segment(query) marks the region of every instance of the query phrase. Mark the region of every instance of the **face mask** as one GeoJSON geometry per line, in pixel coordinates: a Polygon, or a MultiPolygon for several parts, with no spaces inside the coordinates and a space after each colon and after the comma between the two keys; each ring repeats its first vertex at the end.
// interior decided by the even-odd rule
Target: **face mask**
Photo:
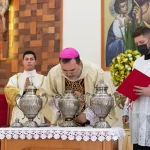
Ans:
{"type": "Polygon", "coordinates": [[[137,47],[138,51],[142,54],[140,55],[147,55],[148,54],[150,50],[147,48],[147,44],[142,44],[144,45],[138,45],[137,47]]]}
{"type": "Polygon", "coordinates": [[[147,44],[149,41],[148,39],[148,42],[146,44],[140,45],[137,46],[138,51],[142,54],[140,55],[147,55],[149,53],[150,49],[147,48],[147,44]]]}

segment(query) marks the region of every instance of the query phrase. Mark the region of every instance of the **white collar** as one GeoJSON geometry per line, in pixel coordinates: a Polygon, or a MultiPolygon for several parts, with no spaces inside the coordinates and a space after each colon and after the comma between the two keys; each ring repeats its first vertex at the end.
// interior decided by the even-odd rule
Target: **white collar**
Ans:
{"type": "Polygon", "coordinates": [[[30,76],[34,76],[36,74],[36,70],[35,69],[31,71],[24,71],[23,74],[28,77],[30,76]]]}

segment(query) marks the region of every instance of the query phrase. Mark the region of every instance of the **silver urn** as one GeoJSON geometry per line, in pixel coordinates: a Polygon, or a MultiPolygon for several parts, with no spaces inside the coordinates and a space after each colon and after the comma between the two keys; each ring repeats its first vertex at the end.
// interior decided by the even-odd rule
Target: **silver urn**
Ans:
{"type": "Polygon", "coordinates": [[[61,114],[63,119],[63,124],[62,122],[60,126],[65,127],[73,127],[77,126],[77,125],[74,120],[77,113],[80,107],[80,101],[74,96],[74,92],[71,90],[66,90],[64,93],[64,95],[56,95],[55,100],[58,103],[56,104],[55,104],[60,111],[61,114]]]}
{"type": "Polygon", "coordinates": [[[46,94],[42,94],[42,96],[36,95],[36,91],[37,91],[36,87],[34,86],[32,82],[30,82],[30,84],[25,90],[25,94],[22,96],[21,97],[18,93],[17,97],[16,104],[18,108],[22,111],[26,118],[28,118],[28,122],[27,120],[24,125],[26,127],[38,127],[38,124],[34,121],[33,120],[38,114],[42,108],[46,105],[47,101],[48,98],[46,94]],[[44,105],[43,104],[41,97],[46,97],[46,101],[44,105]]]}
{"type": "Polygon", "coordinates": [[[105,121],[106,116],[107,117],[114,105],[114,101],[112,96],[111,95],[107,93],[108,86],[105,84],[103,80],[102,79],[96,87],[95,86],[96,90],[96,93],[93,95],[92,96],[90,100],[90,107],[96,115],[97,116],[99,117],[99,121],[93,126],[96,128],[109,128],[111,127],[107,121],[105,121]]]}

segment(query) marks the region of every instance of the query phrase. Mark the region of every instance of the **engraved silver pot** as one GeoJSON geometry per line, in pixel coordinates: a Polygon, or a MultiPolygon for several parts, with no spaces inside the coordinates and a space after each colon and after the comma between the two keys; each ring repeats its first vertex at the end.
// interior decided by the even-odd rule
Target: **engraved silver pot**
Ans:
{"type": "Polygon", "coordinates": [[[28,118],[28,122],[27,120],[24,125],[26,127],[38,127],[38,124],[34,121],[33,120],[38,114],[41,109],[46,105],[47,101],[48,98],[46,94],[42,94],[42,98],[43,97],[46,97],[46,101],[44,105],[43,104],[41,97],[41,96],[37,95],[36,94],[37,89],[36,88],[33,84],[34,83],[30,82],[30,85],[26,88],[25,93],[23,96],[17,95],[17,100],[18,98],[19,102],[16,102],[18,108],[22,111],[26,118],[28,118]],[[19,99],[20,97],[20,101],[19,99]]]}
{"type": "Polygon", "coordinates": [[[80,102],[79,101],[74,95],[73,91],[71,90],[66,90],[64,94],[65,95],[60,96],[62,95],[56,95],[55,99],[57,103],[58,104],[54,104],[57,106],[61,113],[63,119],[63,123],[60,125],[63,127],[74,127],[78,125],[74,122],[74,119],[78,111],[80,106],[80,102]]]}
{"type": "Polygon", "coordinates": [[[114,105],[114,101],[112,96],[111,95],[107,93],[108,86],[105,84],[103,80],[102,79],[96,87],[96,93],[93,95],[92,96],[90,100],[90,107],[96,115],[97,116],[99,117],[99,121],[93,126],[96,128],[110,128],[109,122],[105,121],[106,116],[107,117],[114,105]]]}

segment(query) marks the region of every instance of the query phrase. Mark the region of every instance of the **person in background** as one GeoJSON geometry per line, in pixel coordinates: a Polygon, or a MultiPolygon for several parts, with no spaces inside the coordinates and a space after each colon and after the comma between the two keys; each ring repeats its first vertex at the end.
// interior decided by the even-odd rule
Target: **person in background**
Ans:
{"type": "MultiPolygon", "coordinates": [[[[133,145],[133,150],[149,150],[150,148],[150,87],[144,87],[136,86],[136,84],[134,89],[133,89],[139,97],[135,100],[137,101],[130,102],[132,101],[129,99],[126,100],[123,113],[123,123],[128,123],[129,121],[129,124],[131,132],[131,141],[133,145]]],[[[150,77],[150,28],[146,27],[141,27],[137,28],[133,35],[134,42],[136,43],[138,50],[142,55],[142,56],[135,61],[133,66],[133,70],[134,68],[138,70],[144,74],[150,77]]]]}
{"type": "MultiPolygon", "coordinates": [[[[35,69],[36,61],[36,56],[34,52],[29,50],[30,51],[25,51],[23,55],[23,60],[24,72],[20,73],[18,73],[9,78],[9,80],[4,90],[4,91],[6,98],[7,102],[9,105],[13,105],[14,107],[12,112],[12,116],[10,125],[16,121],[14,120],[18,118],[20,122],[24,124],[27,120],[26,116],[25,118],[23,113],[16,105],[16,98],[17,94],[20,94],[21,96],[24,94],[25,90],[32,80],[34,86],[38,89],[41,87],[44,82],[45,78],[45,76],[38,74],[35,69]]],[[[40,112],[36,118],[35,116],[34,122],[35,120],[38,124],[45,123],[45,119],[43,114],[40,112]]]]}
{"type": "MultiPolygon", "coordinates": [[[[46,81],[40,89],[40,93],[45,92],[48,94],[52,112],[51,116],[49,115],[51,122],[51,124],[56,125],[61,125],[62,122],[59,111],[51,101],[55,95],[59,94],[63,95],[66,89],[67,90],[73,90],[75,95],[76,96],[80,97],[81,93],[83,95],[87,93],[94,94],[95,92],[95,87],[102,78],[104,77],[104,82],[108,85],[109,89],[108,93],[113,93],[114,91],[114,87],[111,82],[107,76],[108,75],[103,75],[104,73],[102,69],[98,69],[95,65],[90,62],[83,59],[80,59],[80,56],[77,50],[73,48],[65,48],[60,52],[59,57],[59,61],[60,63],[54,67],[50,69],[46,78],[46,81]]],[[[90,98],[86,97],[86,104],[83,103],[81,108],[76,119],[76,122],[82,125],[89,123],[93,126],[98,120],[98,119],[90,108],[87,107],[90,105],[90,98]],[[88,105],[86,105],[87,102],[88,105]]],[[[114,109],[111,113],[111,120],[108,116],[109,121],[108,122],[113,124],[117,121],[116,116],[114,109]]]]}

